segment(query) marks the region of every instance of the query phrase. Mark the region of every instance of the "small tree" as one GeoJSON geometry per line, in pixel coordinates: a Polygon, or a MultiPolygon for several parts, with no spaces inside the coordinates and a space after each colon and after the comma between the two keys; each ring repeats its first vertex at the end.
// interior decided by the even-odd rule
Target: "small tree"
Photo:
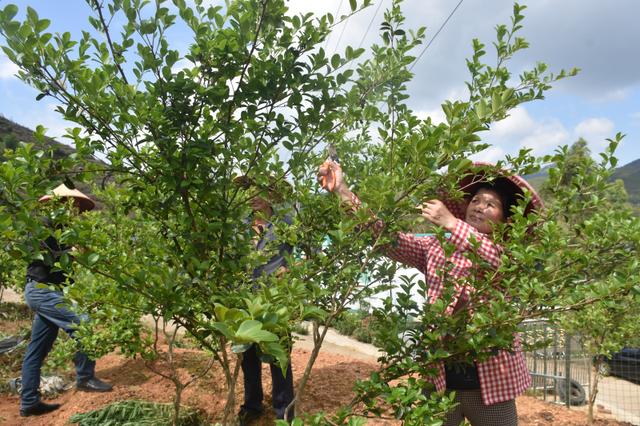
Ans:
{"type": "MultiPolygon", "coordinates": [[[[637,276],[630,282],[621,282],[617,273],[606,277],[607,282],[597,282],[590,279],[590,275],[599,275],[599,262],[598,267],[592,266],[591,270],[584,271],[589,280],[575,283],[581,286],[585,285],[585,296],[594,301],[582,309],[569,311],[558,316],[559,324],[568,332],[579,337],[586,350],[594,359],[594,379],[590,385],[588,402],[589,406],[588,417],[589,424],[593,424],[593,409],[597,395],[603,357],[618,350],[640,331],[638,323],[627,319],[640,311],[640,306],[637,288],[637,276]]],[[[569,228],[578,229],[589,226],[590,222],[604,216],[609,216],[610,224],[617,222],[620,227],[627,226],[633,231],[635,221],[632,217],[632,212],[624,186],[621,180],[613,182],[606,178],[610,173],[599,174],[598,166],[592,158],[586,142],[582,137],[568,149],[566,158],[557,165],[559,171],[557,180],[546,184],[544,190],[552,200],[578,189],[578,194],[588,200],[596,195],[604,198],[595,209],[576,211],[564,218],[564,225],[569,228]],[[600,179],[605,179],[606,183],[594,190],[592,185],[600,179]]],[[[627,242],[619,245],[614,249],[621,255],[633,252],[633,238],[637,238],[632,231],[627,242]]]]}
{"type": "MultiPolygon", "coordinates": [[[[308,193],[315,148],[338,126],[346,103],[344,87],[353,72],[345,66],[363,52],[349,49],[330,58],[318,47],[338,21],[329,15],[313,20],[311,15],[289,16],[282,0],[236,1],[224,8],[197,3],[193,9],[182,0],[173,1],[174,15],[166,1],[114,1],[107,3],[89,0],[91,29],[74,41],[69,33],[53,34],[46,32],[49,22],[28,7],[24,21],[14,20],[19,8],[8,4],[0,14],[0,32],[5,40],[4,52],[20,67],[19,77],[42,92],[37,98],[51,97],[59,102],[58,113],[77,126],[67,133],[78,153],[62,167],[60,162],[42,162],[31,146],[22,148],[3,165],[3,215],[10,244],[8,251],[25,260],[40,255],[24,237],[29,231],[34,241],[50,233],[68,245],[81,245],[86,249],[74,260],[106,283],[98,285],[103,303],[96,303],[96,289],[70,290],[70,296],[92,310],[93,318],[113,319],[109,313],[120,308],[119,316],[154,315],[183,327],[214,355],[224,371],[229,391],[223,421],[230,420],[240,362],[233,363],[232,352],[239,355],[254,343],[287,368],[288,323],[298,318],[322,317],[322,311],[307,304],[306,283],[292,273],[291,278],[270,278],[254,283],[250,271],[268,258],[268,253],[255,254],[245,218],[249,216],[248,201],[256,194],[233,185],[234,175],[246,174],[260,185],[269,186],[268,175],[280,182],[289,176],[308,193]],[[48,229],[36,220],[37,200],[54,178],[72,175],[78,181],[111,175],[121,192],[108,198],[105,210],[78,220],[67,218],[58,222],[66,231],[48,229]],[[193,32],[193,42],[186,53],[171,48],[167,34],[175,24],[193,32]],[[107,158],[108,167],[89,166],[74,173],[73,160],[85,160],[97,152],[107,158]],[[57,173],[47,173],[48,164],[59,168],[57,173]]],[[[278,232],[295,246],[297,235],[297,225],[278,232]]],[[[117,323],[129,330],[123,336],[140,336],[136,322],[117,323]]],[[[124,351],[132,353],[142,350],[139,338],[131,340],[124,351]]],[[[65,255],[58,266],[67,270],[72,264],[65,255]]],[[[315,237],[327,234],[327,229],[317,228],[315,237]]],[[[290,213],[281,207],[276,217],[290,213]]],[[[177,402],[181,385],[176,382],[177,402]]],[[[352,13],[359,7],[352,2],[352,13]]]]}

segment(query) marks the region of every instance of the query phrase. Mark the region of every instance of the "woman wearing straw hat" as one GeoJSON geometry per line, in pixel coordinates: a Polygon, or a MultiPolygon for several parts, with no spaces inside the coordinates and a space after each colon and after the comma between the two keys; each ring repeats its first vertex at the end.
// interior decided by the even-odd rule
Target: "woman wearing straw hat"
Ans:
{"type": "MultiPolygon", "coordinates": [[[[81,316],[67,309],[61,287],[74,281],[63,271],[57,270],[53,267],[60,259],[63,253],[70,253],[72,248],[59,243],[54,237],[50,236],[39,245],[44,254],[44,260],[33,260],[27,267],[25,295],[26,303],[34,312],[31,337],[22,366],[22,386],[20,415],[24,417],[44,414],[59,408],[60,404],[48,404],[41,401],[38,390],[40,382],[40,372],[43,361],[51,349],[60,328],[73,337],[74,326],[87,319],[85,314],[81,316]],[[58,288],[54,291],[51,287],[58,288]]],[[[95,377],[95,362],[79,350],[74,357],[77,376],[77,389],[83,391],[104,392],[112,390],[112,386],[103,382],[95,377]]],[[[53,199],[64,201],[72,200],[76,212],[92,210],[96,204],[88,196],[75,189],[70,189],[63,184],[55,188],[51,193],[40,198],[39,202],[47,202],[53,199]]]]}
{"type": "MultiPolygon", "coordinates": [[[[461,202],[450,200],[428,200],[419,207],[423,217],[450,232],[449,242],[457,248],[448,259],[437,238],[432,236],[422,237],[398,232],[395,244],[387,246],[384,253],[390,258],[421,270],[428,286],[427,301],[433,303],[442,296],[444,288],[441,272],[447,263],[454,265],[447,273],[452,280],[470,275],[472,266],[464,253],[472,249],[471,240],[479,242],[475,253],[496,269],[500,264],[501,248],[491,241],[490,235],[495,225],[508,220],[511,208],[525,191],[533,195],[525,213],[542,208],[542,202],[532,187],[522,177],[504,174],[490,165],[479,163],[474,170],[481,170],[465,176],[460,183],[460,187],[468,196],[461,202]],[[485,176],[490,172],[503,175],[492,181],[485,176]]],[[[489,425],[508,426],[517,425],[515,398],[529,387],[531,380],[517,336],[512,351],[500,350],[485,361],[471,364],[440,364],[438,374],[434,381],[437,391],[455,390],[457,406],[447,415],[446,425],[458,425],[466,418],[475,426],[489,425]]],[[[328,160],[319,168],[319,179],[324,188],[338,195],[343,202],[358,208],[361,203],[344,182],[341,167],[335,162],[328,160]]],[[[455,284],[453,299],[446,311],[453,313],[460,309],[467,308],[470,294],[473,289],[459,281],[455,284]]]]}

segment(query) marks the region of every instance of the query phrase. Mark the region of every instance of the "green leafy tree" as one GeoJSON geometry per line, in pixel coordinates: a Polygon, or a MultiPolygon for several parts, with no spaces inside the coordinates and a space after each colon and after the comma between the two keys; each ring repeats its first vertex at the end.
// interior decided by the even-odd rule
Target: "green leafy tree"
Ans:
{"type": "MultiPolygon", "coordinates": [[[[24,263],[19,259],[12,257],[4,248],[0,253],[0,302],[2,299],[2,294],[4,289],[15,286],[15,282],[20,281],[17,277],[17,271],[22,271],[24,268],[24,263]]],[[[15,150],[18,146],[18,140],[16,136],[12,134],[5,134],[0,139],[0,163],[5,162],[5,150],[15,150]]],[[[2,198],[0,198],[0,209],[3,208],[2,198]]]]}
{"type": "Polygon", "coordinates": [[[5,134],[0,139],[0,161],[4,161],[4,153],[5,149],[14,150],[18,145],[18,140],[16,136],[12,134],[5,134]]]}
{"type": "MultiPolygon", "coordinates": [[[[403,419],[407,424],[440,424],[451,401],[441,397],[423,395],[438,360],[481,361],[492,354],[486,348],[512,348],[515,334],[524,320],[545,317],[557,322],[563,313],[580,311],[615,294],[637,291],[637,270],[634,259],[638,249],[638,222],[624,210],[605,215],[612,188],[606,183],[617,163],[613,154],[623,135],[616,135],[598,163],[592,160],[588,167],[581,163],[566,174],[564,164],[571,159],[566,146],[555,155],[535,160],[526,149],[502,164],[522,176],[537,171],[541,163],[555,162],[548,191],[551,200],[544,211],[525,217],[523,202],[515,209],[505,234],[498,233],[497,242],[505,248],[502,263],[496,272],[468,278],[475,291],[472,296],[473,312],[462,312],[453,316],[445,314],[453,296],[453,284],[444,279],[444,299],[432,305],[416,303],[416,295],[426,295],[428,286],[422,281],[403,276],[402,292],[374,312],[379,322],[377,341],[385,343],[381,370],[357,386],[358,396],[351,405],[353,411],[343,413],[333,420],[339,422],[356,413],[366,416],[386,416],[403,419]],[[564,219],[580,212],[598,212],[576,226],[567,226],[564,219]],[[414,318],[420,320],[413,330],[405,331],[408,320],[414,318]],[[580,184],[567,187],[562,183],[568,178],[580,184]]],[[[357,136],[335,141],[348,160],[341,161],[350,185],[363,201],[363,207],[355,215],[348,235],[358,234],[374,215],[384,220],[387,234],[368,236],[374,250],[382,248],[396,230],[415,229],[414,205],[425,199],[456,195],[455,185],[461,174],[470,167],[468,156],[485,148],[478,134],[506,115],[515,105],[539,98],[554,80],[568,74],[547,75],[544,63],[522,74],[519,83],[510,86],[512,77],[505,65],[514,54],[528,45],[516,35],[522,24],[522,8],[516,4],[511,26],[498,25],[496,46],[497,67],[483,65],[484,44],[474,40],[474,55],[468,62],[471,77],[468,101],[444,102],[446,122],[436,125],[429,120],[419,120],[402,104],[404,79],[412,77],[407,71],[412,61],[405,52],[397,54],[403,43],[392,43],[387,34],[385,49],[374,47],[375,57],[361,66],[363,80],[376,82],[371,86],[359,80],[357,87],[390,87],[387,97],[380,95],[354,114],[354,128],[368,119],[357,136]],[[388,71],[397,57],[404,58],[404,66],[395,64],[401,71],[390,80],[388,71]],[[436,173],[444,167],[447,173],[436,173]]],[[[394,275],[394,264],[377,263],[373,273],[384,281],[385,274],[394,275]]],[[[383,31],[394,31],[398,22],[387,16],[383,31]]],[[[483,264],[482,258],[469,254],[474,263],[483,264]]],[[[446,248],[442,233],[436,230],[446,248]]]]}
{"type": "MultiPolygon", "coordinates": [[[[627,320],[640,310],[640,293],[637,286],[638,276],[627,276],[632,282],[623,282],[614,274],[605,278],[608,282],[594,282],[589,285],[585,297],[595,301],[582,309],[569,311],[558,316],[559,325],[569,333],[578,335],[587,352],[594,357],[595,374],[594,379],[590,384],[588,420],[589,424],[593,424],[593,408],[595,404],[600,376],[604,363],[603,357],[619,350],[640,332],[640,327],[637,322],[627,320]]],[[[633,249],[634,228],[637,222],[633,217],[627,194],[621,180],[611,182],[610,175],[613,170],[603,173],[592,158],[586,142],[582,137],[569,148],[565,159],[559,163],[556,180],[548,183],[544,189],[552,200],[557,203],[557,197],[570,193],[575,197],[574,189],[585,199],[591,199],[595,196],[604,198],[597,206],[591,209],[582,209],[564,217],[562,221],[567,228],[579,229],[590,225],[590,221],[599,221],[604,216],[610,216],[609,226],[616,222],[619,227],[629,226],[631,239],[627,242],[622,242],[615,248],[621,255],[630,254],[633,249]],[[598,189],[593,188],[598,179],[602,179],[607,183],[601,183],[598,189]]],[[[590,280],[591,276],[599,275],[600,263],[594,263],[589,270],[585,270],[585,280],[590,280]]],[[[612,161],[611,168],[615,167],[616,162],[612,161]]],[[[584,280],[575,284],[583,285],[584,280]]],[[[577,241],[577,234],[573,241],[577,241]]]]}
{"type": "Polygon", "coordinates": [[[594,161],[591,157],[591,152],[588,147],[588,143],[584,138],[579,138],[576,142],[571,145],[567,154],[567,159],[563,171],[561,183],[564,185],[569,185],[580,173],[580,171],[593,165],[594,161]]]}
{"type": "MultiPolygon", "coordinates": [[[[8,252],[26,260],[41,255],[33,243],[51,232],[62,242],[85,248],[74,260],[96,276],[94,291],[69,289],[72,297],[90,310],[94,318],[112,319],[146,314],[172,321],[189,332],[221,364],[226,376],[229,396],[224,418],[227,422],[233,409],[239,362],[233,363],[232,352],[239,355],[254,343],[286,369],[289,321],[323,313],[307,305],[306,282],[299,278],[265,278],[256,284],[251,278],[251,269],[267,260],[268,253],[254,253],[251,232],[244,219],[250,215],[249,200],[258,193],[241,189],[232,182],[237,173],[250,176],[260,188],[288,178],[304,183],[313,168],[314,149],[334,130],[346,102],[343,87],[353,72],[345,66],[363,52],[350,49],[329,58],[319,46],[337,22],[332,16],[286,15],[284,1],[234,1],[224,8],[197,3],[193,9],[183,1],[173,1],[174,15],[167,2],[115,1],[108,4],[88,0],[91,28],[74,41],[69,33],[47,33],[48,22],[29,6],[23,21],[15,20],[19,8],[7,4],[0,15],[0,30],[5,40],[4,52],[20,67],[19,77],[42,92],[37,99],[50,96],[59,102],[58,113],[77,126],[68,133],[78,153],[63,166],[26,145],[3,164],[3,233],[9,240],[8,252]],[[40,211],[36,200],[57,177],[62,180],[75,166],[99,152],[107,158],[108,168],[87,166],[72,176],[79,181],[111,175],[121,192],[106,199],[108,204],[101,212],[78,219],[59,215],[56,224],[66,231],[46,229],[34,213],[40,211]],[[176,24],[193,32],[193,41],[185,53],[172,49],[166,33],[176,24]],[[97,303],[98,288],[104,297],[97,303]]],[[[278,232],[295,246],[297,224],[278,232]]],[[[139,326],[120,322],[113,327],[129,326],[129,334],[138,335],[139,326]]],[[[71,268],[71,259],[63,255],[59,268],[71,268]]],[[[182,385],[176,382],[176,420],[182,385]]],[[[290,213],[290,208],[278,205],[277,218],[290,213]]],[[[141,351],[134,338],[124,351],[141,351]]],[[[316,234],[327,235],[327,229],[317,229],[316,234]]],[[[352,2],[352,14],[359,6],[352,2]]],[[[103,351],[114,346],[102,344],[103,351]]]]}
{"type": "MultiPolygon", "coordinates": [[[[23,20],[15,20],[19,9],[9,4],[0,13],[0,27],[6,55],[20,67],[20,78],[60,104],[58,112],[76,126],[66,135],[76,144],[76,156],[58,161],[28,145],[11,154],[0,170],[3,202],[0,214],[7,252],[25,260],[39,254],[32,241],[52,233],[61,241],[84,248],[74,261],[63,257],[58,267],[82,269],[80,281],[66,292],[96,319],[82,342],[97,355],[119,346],[129,355],[144,354],[152,369],[160,354],[172,366],[172,344],[165,352],[145,337],[137,318],[146,315],[178,325],[196,340],[224,370],[228,392],[223,422],[230,422],[241,355],[252,343],[287,368],[290,324],[303,319],[312,320],[315,346],[298,387],[296,402],[303,391],[328,329],[351,304],[389,287],[398,266],[379,257],[397,230],[414,229],[416,203],[442,195],[461,196],[455,183],[470,166],[469,156],[488,148],[479,135],[521,103],[541,99],[555,81],[577,71],[550,73],[542,62],[515,79],[506,66],[510,58],[528,45],[517,33],[522,25],[524,7],[515,4],[511,25],[497,25],[495,66],[484,64],[485,45],[474,39],[467,99],[442,103],[446,121],[438,124],[417,118],[406,104],[414,50],[423,40],[425,29],[405,29],[399,1],[394,1],[381,25],[382,44],[372,46],[370,58],[354,63],[365,50],[349,48],[331,57],[320,47],[333,27],[347,17],[287,15],[284,0],[238,0],[225,7],[162,1],[116,0],[106,3],[88,0],[91,28],[79,38],[46,32],[49,23],[29,7],[23,20]],[[268,258],[268,253],[255,253],[246,219],[250,214],[249,200],[262,190],[281,195],[274,221],[279,237],[299,250],[286,274],[251,280],[252,270],[268,258]],[[72,177],[76,181],[114,180],[98,193],[105,207],[78,219],[56,205],[39,206],[36,199],[57,180],[72,177]],[[355,214],[343,214],[336,199],[320,192],[314,178],[326,142],[336,146],[351,184],[365,204],[355,214]],[[171,47],[168,35],[177,24],[192,31],[194,39],[185,53],[171,47]],[[236,174],[248,175],[258,185],[246,191],[233,183],[236,174]],[[52,216],[65,230],[44,228],[38,215],[52,216]],[[372,214],[386,222],[384,233],[372,232],[372,214]],[[107,167],[85,161],[96,153],[107,158],[107,167]],[[294,213],[294,225],[281,226],[283,216],[294,213]]],[[[498,271],[469,278],[479,297],[473,312],[457,316],[442,315],[453,294],[433,305],[417,305],[412,292],[426,293],[425,283],[405,277],[404,293],[377,311],[380,339],[385,343],[381,370],[357,386],[358,398],[332,419],[320,414],[308,420],[315,424],[359,423],[358,416],[392,416],[410,424],[439,424],[451,403],[450,395],[422,395],[437,361],[488,356],[487,348],[510,348],[521,320],[581,308],[604,296],[604,292],[585,298],[593,282],[631,283],[639,236],[637,223],[622,215],[596,215],[579,227],[564,226],[558,219],[581,209],[597,209],[604,201],[604,176],[610,171],[619,135],[580,189],[551,186],[559,201],[543,214],[524,216],[524,204],[519,205],[501,243],[506,251],[498,271]],[[418,326],[402,341],[395,330],[406,329],[407,318],[418,318],[418,326]],[[584,271],[598,258],[605,265],[593,276],[584,271]],[[633,256],[619,254],[622,243],[633,256]],[[457,335],[455,342],[442,336],[457,335]]],[[[502,164],[523,175],[538,168],[540,161],[524,151],[502,164]]],[[[170,371],[176,390],[174,417],[177,423],[181,392],[188,383],[170,371]]],[[[566,149],[545,160],[560,163],[567,155],[566,149]]],[[[352,13],[369,4],[350,1],[352,13]]]]}

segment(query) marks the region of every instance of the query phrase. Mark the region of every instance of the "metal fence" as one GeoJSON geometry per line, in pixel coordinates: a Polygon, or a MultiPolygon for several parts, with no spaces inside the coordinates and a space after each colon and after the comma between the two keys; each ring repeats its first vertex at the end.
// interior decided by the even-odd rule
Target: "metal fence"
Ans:
{"type": "MultiPolygon", "coordinates": [[[[578,336],[572,336],[544,321],[530,321],[524,324],[523,340],[526,345],[535,345],[531,350],[525,353],[527,364],[533,379],[531,393],[544,400],[554,403],[563,404],[569,407],[579,407],[587,404],[590,389],[595,378],[594,361],[597,355],[586,352],[578,336]]],[[[640,425],[640,380],[640,358],[637,363],[627,362],[622,369],[618,368],[614,358],[602,362],[603,370],[599,378],[594,411],[598,417],[607,416],[636,425],[640,425]]]]}

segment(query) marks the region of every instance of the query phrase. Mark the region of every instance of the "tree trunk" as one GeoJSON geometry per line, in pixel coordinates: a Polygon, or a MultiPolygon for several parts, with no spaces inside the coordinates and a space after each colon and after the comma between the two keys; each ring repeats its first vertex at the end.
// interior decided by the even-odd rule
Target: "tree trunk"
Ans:
{"type": "Polygon", "coordinates": [[[238,355],[233,373],[231,375],[229,359],[226,350],[226,346],[223,346],[223,360],[225,365],[223,367],[228,388],[227,399],[224,410],[222,424],[226,425],[236,423],[229,420],[232,418],[235,406],[235,389],[241,364],[241,358],[242,354],[238,355]]]}
{"type": "Polygon", "coordinates": [[[181,397],[184,388],[179,381],[174,381],[175,389],[175,394],[173,408],[174,406],[173,421],[173,426],[178,426],[179,419],[180,415],[181,397]]]}
{"type": "Polygon", "coordinates": [[[588,425],[592,425],[594,420],[593,410],[598,390],[598,386],[600,375],[600,366],[603,361],[599,359],[595,361],[594,366],[595,370],[594,379],[589,390],[588,410],[587,423],[588,425]]]}
{"type": "Polygon", "coordinates": [[[294,406],[294,412],[298,412],[298,402],[303,394],[307,382],[312,370],[314,364],[316,360],[329,327],[325,325],[321,335],[318,332],[318,324],[314,320],[313,325],[314,346],[311,355],[299,384],[293,400],[285,410],[285,420],[289,421],[288,417],[291,407],[294,406]]]}

